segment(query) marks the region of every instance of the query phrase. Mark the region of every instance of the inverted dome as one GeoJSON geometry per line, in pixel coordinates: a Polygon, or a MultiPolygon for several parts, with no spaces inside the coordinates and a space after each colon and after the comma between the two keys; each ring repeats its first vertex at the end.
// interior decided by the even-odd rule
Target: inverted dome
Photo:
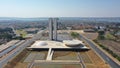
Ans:
{"type": "Polygon", "coordinates": [[[83,44],[82,41],[76,40],[64,40],[63,43],[68,46],[73,47],[80,46],[78,45],[83,44]]]}

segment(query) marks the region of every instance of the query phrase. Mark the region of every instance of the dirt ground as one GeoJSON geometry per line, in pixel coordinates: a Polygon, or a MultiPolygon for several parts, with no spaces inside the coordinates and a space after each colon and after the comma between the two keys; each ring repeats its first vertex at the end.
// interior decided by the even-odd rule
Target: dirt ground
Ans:
{"type": "Polygon", "coordinates": [[[109,65],[104,62],[93,50],[89,50],[87,53],[91,59],[93,63],[94,64],[89,65],[91,64],[86,64],[87,66],[87,68],[109,68],[109,65]]]}
{"type": "Polygon", "coordinates": [[[82,68],[80,64],[48,64],[46,65],[42,64],[44,65],[39,65],[32,67],[35,68],[82,68]]]}
{"type": "Polygon", "coordinates": [[[59,60],[61,59],[62,60],[70,59],[69,60],[73,60],[72,57],[73,59],[73,56],[75,61],[76,55],[76,53],[71,51],[54,51],[53,57],[53,61],[54,60],[60,59],[59,60]]]}
{"type": "MultiPolygon", "coordinates": [[[[82,54],[81,53],[80,51],[81,56],[82,55],[84,56],[82,58],[87,68],[109,68],[108,64],[105,63],[94,51],[90,49],[89,51],[82,52],[82,54]]],[[[24,61],[25,54],[27,54],[27,52],[25,51],[19,55],[14,59],[13,60],[10,64],[6,65],[6,67],[4,68],[27,68],[28,63],[22,62],[24,61]],[[24,57],[20,57],[23,56],[24,56],[24,57]]],[[[54,67],[61,68],[68,68],[69,67],[70,68],[80,68],[82,67],[78,65],[62,65],[64,66],[58,65],[53,65],[55,64],[49,66],[52,68],[54,67]],[[69,66],[67,67],[65,66],[69,66]]],[[[59,56],[63,55],[61,56],[68,54],[70,54],[70,52],[65,52],[61,54],[60,55],[61,51],[60,53],[58,51],[55,56],[54,57],[54,58],[58,56],[59,54],[59,56]]],[[[44,67],[44,65],[40,65],[40,66],[35,66],[34,68],[40,68],[40,67],[41,66],[43,66],[41,68],[45,67],[43,68],[46,68],[46,64],[44,67]]],[[[71,54],[74,55],[74,53],[71,54]]]]}
{"type": "MultiPolygon", "coordinates": [[[[92,63],[85,63],[86,67],[89,68],[110,68],[108,64],[98,55],[91,49],[87,51],[86,52],[86,53],[89,57],[91,59],[92,63]]],[[[86,43],[85,43],[88,48],[90,46],[86,43]]]]}
{"type": "Polygon", "coordinates": [[[120,43],[110,40],[99,40],[98,42],[100,43],[111,50],[115,53],[119,55],[120,55],[120,43]]]}
{"type": "Polygon", "coordinates": [[[86,32],[85,32],[81,33],[81,34],[88,38],[92,40],[96,39],[98,37],[98,33],[86,32]]]}
{"type": "Polygon", "coordinates": [[[23,57],[29,52],[26,50],[24,50],[12,60],[3,68],[18,68],[20,66],[20,68],[26,68],[27,64],[23,64],[22,61],[24,58],[23,57]],[[16,67],[17,65],[18,67],[16,67]]]}

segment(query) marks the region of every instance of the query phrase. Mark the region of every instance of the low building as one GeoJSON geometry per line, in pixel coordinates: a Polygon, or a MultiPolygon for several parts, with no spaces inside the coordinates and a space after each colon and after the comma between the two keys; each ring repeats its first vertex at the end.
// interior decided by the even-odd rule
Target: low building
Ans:
{"type": "Polygon", "coordinates": [[[93,29],[84,29],[84,32],[95,32],[95,30],[93,29]]]}
{"type": "Polygon", "coordinates": [[[23,38],[27,39],[31,39],[34,35],[35,34],[28,34],[23,38]]]}
{"type": "Polygon", "coordinates": [[[36,50],[41,49],[50,49],[48,48],[57,49],[89,49],[89,48],[85,46],[83,42],[79,40],[64,40],[63,42],[53,41],[39,41],[41,40],[37,41],[32,45],[30,47],[26,47],[31,50],[38,49],[36,50]]]}

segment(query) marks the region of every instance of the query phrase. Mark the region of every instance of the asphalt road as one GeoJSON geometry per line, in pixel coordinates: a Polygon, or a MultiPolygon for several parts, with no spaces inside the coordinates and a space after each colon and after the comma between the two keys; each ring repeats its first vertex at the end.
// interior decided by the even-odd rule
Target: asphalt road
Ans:
{"type": "Polygon", "coordinates": [[[85,64],[84,63],[82,58],[81,57],[79,52],[78,51],[78,56],[82,66],[82,68],[86,68],[85,64]]]}
{"type": "Polygon", "coordinates": [[[42,37],[42,33],[46,30],[42,30],[31,39],[27,40],[24,41],[26,42],[23,43],[13,51],[10,55],[6,57],[2,60],[0,60],[0,68],[2,68],[5,64],[9,63],[7,62],[16,56],[16,55],[23,51],[23,49],[24,49],[28,46],[30,45],[36,40],[40,39],[42,37]]]}
{"type": "Polygon", "coordinates": [[[109,59],[109,55],[108,57],[105,53],[95,46],[95,44],[88,39],[83,37],[84,36],[80,35],[80,38],[84,39],[94,51],[96,51],[106,62],[107,63],[112,67],[110,68],[120,68],[120,65],[119,65],[110,58],[109,59]]]}

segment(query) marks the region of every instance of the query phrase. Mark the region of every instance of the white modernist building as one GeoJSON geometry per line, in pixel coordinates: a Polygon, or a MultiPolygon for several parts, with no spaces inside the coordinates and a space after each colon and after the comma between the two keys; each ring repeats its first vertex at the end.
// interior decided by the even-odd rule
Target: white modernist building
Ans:
{"type": "Polygon", "coordinates": [[[30,49],[50,49],[48,48],[57,49],[89,49],[89,48],[85,46],[83,42],[79,40],[63,40],[63,42],[53,41],[39,41],[41,40],[37,41],[32,45],[30,45],[32,46],[27,48],[30,49]]]}
{"type": "Polygon", "coordinates": [[[49,39],[51,40],[55,40],[56,42],[57,38],[57,22],[58,18],[49,18],[49,39]]]}

